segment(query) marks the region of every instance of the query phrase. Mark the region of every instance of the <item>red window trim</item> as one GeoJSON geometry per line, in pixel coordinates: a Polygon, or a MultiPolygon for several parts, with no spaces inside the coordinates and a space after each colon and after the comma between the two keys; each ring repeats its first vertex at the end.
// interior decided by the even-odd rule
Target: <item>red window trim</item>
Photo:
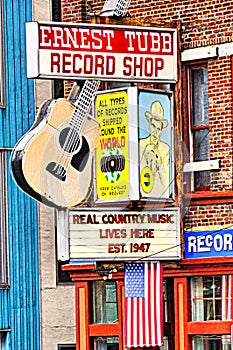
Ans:
{"type": "Polygon", "coordinates": [[[207,335],[205,334],[212,335],[210,334],[217,335],[222,335],[226,334],[230,335],[231,333],[231,329],[232,321],[211,321],[195,322],[191,322],[191,321],[187,323],[187,331],[189,335],[207,335]]]}
{"type": "Polygon", "coordinates": [[[97,324],[91,323],[91,319],[90,315],[91,309],[90,305],[91,283],[89,282],[97,280],[92,278],[88,282],[80,281],[75,283],[76,295],[76,328],[77,350],[83,350],[83,336],[80,337],[80,328],[84,334],[85,340],[85,350],[91,350],[91,337],[105,336],[112,337],[117,336],[119,339],[119,350],[124,350],[123,341],[123,305],[124,295],[123,280],[118,280],[117,285],[117,291],[118,313],[118,323],[114,324],[97,324]],[[80,289],[82,289],[82,299],[80,302],[80,289]],[[83,298],[85,301],[83,304],[83,298]]]}
{"type": "MultiPolygon", "coordinates": [[[[190,321],[190,295],[189,280],[187,274],[186,276],[183,270],[183,277],[181,273],[180,275],[174,277],[174,283],[175,313],[176,317],[175,324],[175,345],[177,349],[191,349],[191,336],[199,336],[212,334],[225,335],[223,334],[231,335],[231,329],[232,321],[211,321],[196,322],[190,321]]],[[[196,276],[196,271],[192,269],[192,274],[188,275],[191,277],[196,276]]],[[[221,274],[226,274],[223,267],[221,274]]],[[[212,269],[212,276],[217,274],[212,269]]],[[[233,286],[233,278],[232,280],[232,288],[233,286]]]]}
{"type": "Polygon", "coordinates": [[[208,191],[192,192],[183,194],[183,198],[188,201],[190,201],[188,205],[193,205],[212,204],[233,203],[233,191],[225,191],[219,192],[215,191],[215,192],[207,190],[208,191]]]}

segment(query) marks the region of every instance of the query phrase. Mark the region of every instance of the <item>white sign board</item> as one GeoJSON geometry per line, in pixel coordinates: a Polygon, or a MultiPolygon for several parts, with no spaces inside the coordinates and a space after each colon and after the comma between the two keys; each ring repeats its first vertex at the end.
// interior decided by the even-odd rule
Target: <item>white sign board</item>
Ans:
{"type": "Polygon", "coordinates": [[[141,27],[127,26],[119,26],[76,23],[75,24],[30,22],[26,24],[27,42],[27,73],[29,78],[34,78],[38,77],[45,78],[79,79],[94,78],[101,80],[144,81],[177,82],[177,33],[175,29],[167,28],[141,27]]]}
{"type": "Polygon", "coordinates": [[[151,211],[134,212],[124,211],[112,211],[102,210],[101,212],[97,211],[75,210],[70,212],[69,221],[70,219],[70,258],[75,260],[80,259],[86,259],[110,261],[115,260],[138,260],[143,258],[143,260],[162,260],[160,259],[173,260],[180,259],[180,216],[178,207],[164,210],[160,209],[151,211]]]}

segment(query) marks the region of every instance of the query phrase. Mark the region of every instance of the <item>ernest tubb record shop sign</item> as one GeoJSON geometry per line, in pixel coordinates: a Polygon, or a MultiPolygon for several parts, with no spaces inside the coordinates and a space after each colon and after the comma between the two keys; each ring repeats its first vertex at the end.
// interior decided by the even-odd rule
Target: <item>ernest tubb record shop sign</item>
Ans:
{"type": "Polygon", "coordinates": [[[138,81],[177,82],[177,29],[134,26],[121,26],[90,24],[76,24],[40,22],[30,22],[26,24],[27,42],[27,70],[29,78],[46,78],[83,79],[90,78],[103,80],[138,81]]]}

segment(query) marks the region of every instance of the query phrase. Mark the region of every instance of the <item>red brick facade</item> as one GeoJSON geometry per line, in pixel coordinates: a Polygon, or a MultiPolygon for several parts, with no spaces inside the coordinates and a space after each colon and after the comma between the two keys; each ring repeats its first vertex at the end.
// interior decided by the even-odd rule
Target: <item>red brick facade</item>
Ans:
{"type": "Polygon", "coordinates": [[[221,203],[226,203],[225,205],[217,206],[204,205],[204,200],[202,206],[190,206],[186,215],[185,226],[187,230],[203,227],[203,229],[206,227],[233,224],[233,221],[230,214],[227,218],[225,212],[229,212],[228,206],[232,207],[228,202],[232,203],[232,156],[233,152],[232,135],[232,77],[231,56],[216,58],[208,61],[208,75],[209,83],[208,88],[209,106],[210,138],[210,159],[220,159],[220,169],[215,171],[211,171],[211,178],[210,189],[212,193],[212,200],[218,202],[218,198],[227,191],[231,192],[227,198],[221,199],[221,203]]]}
{"type": "MultiPolygon", "coordinates": [[[[167,0],[163,1],[138,1],[131,0],[129,11],[130,15],[138,19],[142,18],[151,21],[181,21],[182,25],[182,48],[185,49],[211,45],[230,42],[232,41],[232,31],[233,27],[232,20],[233,3],[230,1],[221,1],[217,0],[209,1],[196,0],[186,1],[167,0]]],[[[62,0],[63,14],[63,21],[80,21],[83,15],[82,10],[85,2],[81,0],[73,1],[62,0]]],[[[86,3],[91,5],[94,13],[98,14],[101,10],[105,1],[95,1],[91,0],[86,3]]]]}
{"type": "Polygon", "coordinates": [[[187,230],[194,228],[200,230],[200,228],[205,226],[209,228],[212,226],[221,227],[221,226],[227,228],[233,226],[233,219],[232,215],[233,205],[231,204],[215,204],[213,205],[202,205],[190,206],[187,213],[186,212],[185,226],[187,230]]]}
{"type": "MultiPolygon", "coordinates": [[[[232,13],[233,7],[233,1],[204,1],[200,0],[184,1],[136,1],[132,0],[128,11],[131,16],[139,21],[142,20],[157,22],[181,21],[181,50],[189,49],[232,42],[233,17],[232,13]]],[[[225,191],[232,191],[232,156],[233,152],[232,133],[232,69],[231,56],[229,55],[213,59],[208,60],[208,75],[209,83],[208,87],[209,101],[210,145],[210,159],[219,159],[221,163],[220,170],[211,172],[211,179],[210,190],[213,191],[213,197],[225,191]]],[[[94,0],[86,2],[82,1],[62,0],[62,15],[63,21],[73,22],[90,21],[90,14],[99,14],[105,2],[100,0],[97,4],[94,0]]],[[[201,222],[203,226],[210,225],[209,220],[201,222]]],[[[221,221],[221,212],[217,211],[216,215],[219,216],[219,221],[221,221]]],[[[203,206],[202,211],[206,211],[203,206]]],[[[185,119],[189,116],[183,116],[185,119]]],[[[197,219],[199,214],[197,211],[197,219]]]]}
{"type": "Polygon", "coordinates": [[[210,159],[221,159],[221,170],[217,172],[212,172],[211,190],[216,191],[232,190],[232,88],[231,83],[232,79],[231,72],[231,57],[222,57],[217,60],[210,60],[208,67],[209,84],[208,88],[209,104],[210,134],[210,159]]]}

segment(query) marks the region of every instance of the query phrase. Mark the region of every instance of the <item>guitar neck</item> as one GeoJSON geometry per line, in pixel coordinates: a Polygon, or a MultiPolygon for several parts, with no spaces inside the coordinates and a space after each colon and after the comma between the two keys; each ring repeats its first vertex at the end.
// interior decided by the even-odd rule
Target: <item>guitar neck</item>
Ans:
{"type": "Polygon", "coordinates": [[[123,17],[126,13],[129,6],[130,0],[106,0],[106,1],[102,10],[101,13],[102,16],[107,16],[105,15],[111,16],[115,15],[121,17],[123,17]]]}
{"type": "MultiPolygon", "coordinates": [[[[94,94],[98,89],[100,81],[94,80],[86,80],[84,85],[81,91],[75,104],[75,108],[73,113],[69,124],[75,129],[79,132],[82,128],[92,101],[94,94]]],[[[115,15],[119,16],[123,16],[126,14],[128,6],[129,6],[130,0],[107,0],[102,11],[102,16],[106,12],[111,12],[115,15]]]]}
{"type": "Polygon", "coordinates": [[[100,81],[94,80],[86,80],[84,85],[75,103],[75,108],[72,115],[71,119],[69,123],[73,128],[79,132],[82,128],[85,121],[91,104],[95,93],[98,89],[99,87],[100,81]]]}

